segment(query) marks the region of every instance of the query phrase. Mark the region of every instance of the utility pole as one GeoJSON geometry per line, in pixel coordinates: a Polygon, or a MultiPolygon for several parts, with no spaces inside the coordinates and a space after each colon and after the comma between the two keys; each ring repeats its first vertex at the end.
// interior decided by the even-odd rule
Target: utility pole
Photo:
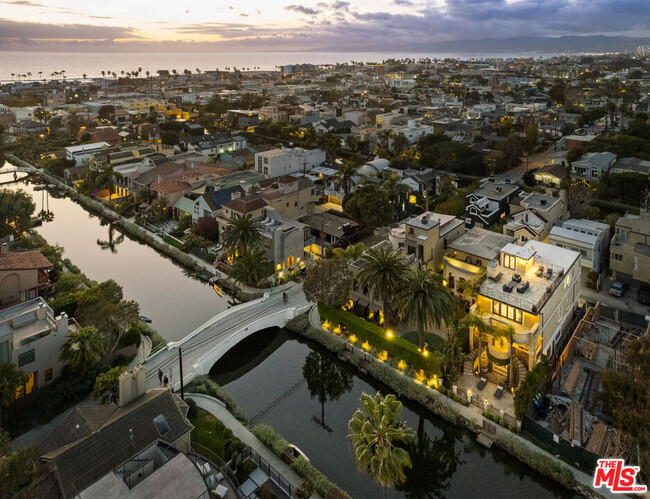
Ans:
{"type": "Polygon", "coordinates": [[[179,367],[180,379],[181,397],[184,401],[184,391],[183,376],[182,355],[182,347],[179,346],[179,367]]]}

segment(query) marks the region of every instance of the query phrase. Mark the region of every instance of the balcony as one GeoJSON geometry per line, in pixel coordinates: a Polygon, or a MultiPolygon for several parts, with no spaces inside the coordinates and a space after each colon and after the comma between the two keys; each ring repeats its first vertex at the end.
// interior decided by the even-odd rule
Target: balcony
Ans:
{"type": "Polygon", "coordinates": [[[498,345],[500,344],[500,340],[496,340],[497,346],[493,346],[491,341],[488,342],[488,351],[491,356],[497,359],[502,360],[509,360],[509,356],[507,343],[508,342],[504,341],[505,345],[505,350],[501,349],[498,345]]]}
{"type": "Polygon", "coordinates": [[[453,270],[467,274],[471,278],[475,277],[481,273],[481,267],[468,262],[465,262],[457,259],[449,255],[443,256],[443,260],[445,267],[449,267],[453,270]]]}

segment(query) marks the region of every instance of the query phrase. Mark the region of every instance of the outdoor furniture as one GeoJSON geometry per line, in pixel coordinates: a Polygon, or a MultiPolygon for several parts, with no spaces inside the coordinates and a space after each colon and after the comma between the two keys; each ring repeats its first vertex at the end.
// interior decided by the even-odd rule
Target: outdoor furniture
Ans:
{"type": "Polygon", "coordinates": [[[209,463],[205,462],[205,463],[199,465],[199,468],[203,476],[209,475],[211,471],[209,463]]]}
{"type": "Polygon", "coordinates": [[[217,497],[221,499],[223,499],[226,495],[228,491],[228,488],[222,485],[218,484],[215,489],[211,489],[211,492],[217,497]]]}
{"type": "Polygon", "coordinates": [[[529,281],[526,281],[522,283],[517,287],[517,292],[520,293],[525,293],[525,292],[529,287],[529,281]]]}
{"type": "Polygon", "coordinates": [[[544,276],[545,279],[550,279],[552,277],[553,273],[553,272],[552,268],[548,268],[545,273],[544,276]]]}
{"type": "Polygon", "coordinates": [[[217,482],[220,482],[225,479],[224,478],[223,474],[220,472],[213,476],[215,476],[217,482]]]}
{"type": "Polygon", "coordinates": [[[503,276],[503,272],[499,272],[497,275],[493,276],[488,276],[488,279],[493,282],[498,282],[501,278],[503,276]]]}
{"type": "Polygon", "coordinates": [[[522,279],[522,276],[520,274],[516,273],[514,275],[513,273],[512,280],[515,282],[520,283],[522,279]]]}
{"type": "Polygon", "coordinates": [[[486,385],[487,383],[487,379],[485,376],[481,376],[481,377],[478,383],[477,384],[477,388],[478,390],[482,390],[486,385]]]}
{"type": "Polygon", "coordinates": [[[494,396],[496,399],[500,399],[503,394],[503,392],[505,388],[505,386],[503,382],[498,383],[498,387],[494,394],[494,396]]]}
{"type": "Polygon", "coordinates": [[[544,268],[543,266],[539,266],[537,270],[535,275],[537,276],[535,277],[541,277],[541,276],[544,272],[544,268]]]}

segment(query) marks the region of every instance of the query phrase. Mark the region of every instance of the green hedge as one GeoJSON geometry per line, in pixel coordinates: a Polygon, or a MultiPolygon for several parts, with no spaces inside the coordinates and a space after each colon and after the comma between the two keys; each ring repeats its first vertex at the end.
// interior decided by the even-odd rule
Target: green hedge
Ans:
{"type": "Polygon", "coordinates": [[[289,442],[276,433],[272,427],[266,424],[258,424],[253,429],[253,433],[263,444],[274,452],[278,457],[282,458],[284,454],[289,447],[289,442]]]}
{"type": "Polygon", "coordinates": [[[516,391],[514,397],[514,402],[515,414],[518,420],[522,419],[531,403],[545,381],[550,372],[551,368],[545,355],[532,370],[526,374],[524,380],[516,391]]]}
{"type": "Polygon", "coordinates": [[[319,303],[318,308],[321,319],[328,320],[333,326],[343,324],[350,333],[355,335],[362,340],[366,341],[380,349],[386,350],[390,356],[403,360],[410,366],[419,369],[423,369],[432,374],[443,375],[439,360],[433,354],[425,358],[419,351],[416,345],[399,337],[387,338],[383,329],[349,312],[328,307],[319,303]]]}
{"type": "Polygon", "coordinates": [[[245,415],[235,401],[227,391],[217,383],[211,379],[206,375],[200,375],[195,377],[191,384],[185,389],[189,393],[197,393],[207,395],[215,398],[223,402],[230,413],[234,415],[238,420],[245,424],[246,424],[247,420],[245,415]]]}
{"type": "Polygon", "coordinates": [[[335,497],[350,498],[349,494],[348,494],[331,481],[308,461],[301,456],[293,460],[291,467],[301,477],[312,481],[316,490],[321,497],[330,497],[331,494],[335,497]]]}

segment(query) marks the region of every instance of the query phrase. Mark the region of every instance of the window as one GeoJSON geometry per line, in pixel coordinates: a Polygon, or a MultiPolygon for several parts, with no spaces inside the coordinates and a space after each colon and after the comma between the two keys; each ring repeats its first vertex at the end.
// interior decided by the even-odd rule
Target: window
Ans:
{"type": "Polygon", "coordinates": [[[44,377],[44,381],[47,382],[52,380],[53,376],[53,370],[54,369],[50,368],[46,370],[45,369],[44,377]]]}
{"type": "Polygon", "coordinates": [[[159,415],[153,419],[153,422],[160,436],[164,435],[170,431],[171,429],[165,417],[161,415],[159,415]]]}
{"type": "Polygon", "coordinates": [[[9,352],[9,341],[3,341],[5,342],[0,342],[0,365],[2,365],[9,362],[10,361],[9,352]]]}
{"type": "Polygon", "coordinates": [[[18,366],[21,367],[34,361],[35,359],[35,350],[33,349],[19,355],[18,358],[18,366]]]}
{"type": "Polygon", "coordinates": [[[493,301],[493,312],[494,314],[514,321],[519,323],[523,323],[523,316],[522,312],[518,309],[514,307],[495,301],[493,301]]]}
{"type": "Polygon", "coordinates": [[[516,269],[516,258],[513,256],[504,253],[503,256],[503,266],[511,269],[516,269]]]}

